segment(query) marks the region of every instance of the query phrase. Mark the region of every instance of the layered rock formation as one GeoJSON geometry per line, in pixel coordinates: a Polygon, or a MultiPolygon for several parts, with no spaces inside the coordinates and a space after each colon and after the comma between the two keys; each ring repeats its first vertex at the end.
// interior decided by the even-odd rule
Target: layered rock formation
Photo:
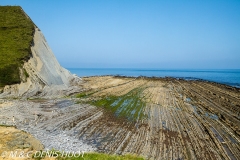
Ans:
{"type": "Polygon", "coordinates": [[[20,67],[20,73],[21,83],[19,84],[9,85],[5,86],[0,95],[0,97],[17,97],[21,96],[25,97],[38,96],[60,96],[64,94],[70,94],[80,89],[77,86],[81,83],[81,79],[75,75],[71,74],[69,71],[62,67],[60,65],[58,62],[44,37],[39,28],[35,27],[35,32],[33,38],[33,43],[31,47],[32,56],[27,62],[26,61],[21,69],[20,67]]]}
{"type": "Polygon", "coordinates": [[[144,78],[112,77],[108,76],[102,77],[87,77],[83,78],[82,88],[86,90],[78,95],[79,98],[64,98],[53,100],[46,99],[22,100],[8,100],[0,101],[0,124],[5,125],[16,125],[18,129],[26,131],[30,133],[40,140],[46,149],[54,148],[58,150],[87,151],[98,151],[107,153],[124,154],[136,154],[144,156],[146,159],[185,160],[236,160],[240,159],[240,115],[239,111],[240,97],[239,90],[224,85],[201,81],[189,81],[166,78],[144,78]],[[15,115],[15,124],[11,119],[15,115]]]}

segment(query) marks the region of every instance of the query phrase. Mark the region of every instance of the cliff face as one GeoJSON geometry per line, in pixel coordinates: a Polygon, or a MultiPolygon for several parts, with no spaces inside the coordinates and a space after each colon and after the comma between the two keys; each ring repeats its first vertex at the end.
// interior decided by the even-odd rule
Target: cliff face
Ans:
{"type": "Polygon", "coordinates": [[[20,72],[21,82],[20,84],[10,85],[5,86],[1,97],[18,96],[30,97],[33,96],[51,96],[49,97],[59,96],[65,94],[70,94],[70,92],[74,92],[79,90],[77,86],[81,83],[81,79],[77,76],[73,75],[67,70],[65,68],[61,67],[50,48],[40,30],[37,27],[35,30],[33,45],[31,48],[32,53],[32,57],[28,61],[24,63],[23,67],[20,72]]]}
{"type": "Polygon", "coordinates": [[[80,89],[77,86],[81,83],[81,79],[77,76],[73,75],[67,70],[65,68],[61,67],[49,46],[40,30],[36,26],[33,38],[33,42],[31,48],[31,55],[30,59],[23,64],[24,65],[19,68],[20,74],[21,83],[12,85],[6,85],[2,91],[3,92],[0,97],[15,97],[22,96],[26,97],[37,96],[52,96],[50,97],[59,96],[65,94],[70,94],[71,92],[75,92],[80,89]]]}
{"type": "Polygon", "coordinates": [[[53,85],[63,85],[68,86],[70,85],[69,78],[73,78],[72,77],[71,73],[67,70],[61,67],[50,48],[40,30],[36,28],[34,36],[34,44],[31,48],[32,53],[32,57],[28,62],[24,64],[24,67],[27,71],[32,76],[38,77],[40,81],[46,85],[50,86],[53,85]]]}

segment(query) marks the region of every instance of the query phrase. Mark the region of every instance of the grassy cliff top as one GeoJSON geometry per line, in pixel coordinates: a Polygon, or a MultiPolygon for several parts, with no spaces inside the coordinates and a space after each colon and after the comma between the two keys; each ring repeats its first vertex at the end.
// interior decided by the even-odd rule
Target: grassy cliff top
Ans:
{"type": "Polygon", "coordinates": [[[30,18],[27,17],[25,13],[20,6],[0,6],[0,87],[3,87],[5,85],[20,83],[20,73],[19,69],[23,64],[23,63],[29,59],[31,54],[31,49],[30,49],[33,39],[34,29],[34,25],[30,18]]]}

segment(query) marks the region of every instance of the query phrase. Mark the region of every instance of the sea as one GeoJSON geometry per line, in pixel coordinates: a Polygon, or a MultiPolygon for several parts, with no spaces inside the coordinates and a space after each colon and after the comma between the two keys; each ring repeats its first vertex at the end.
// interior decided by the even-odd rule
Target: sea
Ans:
{"type": "Polygon", "coordinates": [[[131,76],[132,77],[144,76],[149,77],[170,77],[188,79],[186,80],[198,79],[216,82],[228,85],[235,87],[240,88],[240,69],[216,69],[212,70],[208,69],[150,69],[128,68],[67,68],[70,72],[79,76],[80,77],[98,76],[109,75],[131,76]]]}

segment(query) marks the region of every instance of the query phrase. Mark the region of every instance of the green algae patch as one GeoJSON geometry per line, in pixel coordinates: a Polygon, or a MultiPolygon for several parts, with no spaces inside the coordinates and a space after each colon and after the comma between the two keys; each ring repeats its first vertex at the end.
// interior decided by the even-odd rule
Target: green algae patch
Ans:
{"type": "Polygon", "coordinates": [[[87,96],[88,95],[84,92],[85,93],[80,93],[76,95],[76,98],[83,98],[87,96]]]}
{"type": "MultiPolygon", "coordinates": [[[[26,16],[26,15],[20,6],[0,6],[0,63],[0,87],[7,85],[19,83],[21,82],[19,69],[23,64],[25,62],[30,58],[31,54],[31,46],[33,42],[33,38],[35,26],[34,25],[30,18],[26,16]]],[[[28,75],[27,72],[23,74],[28,75]]]]}
{"type": "Polygon", "coordinates": [[[108,96],[93,102],[91,102],[91,104],[99,107],[102,107],[110,111],[117,117],[121,118],[125,118],[129,120],[130,121],[138,121],[144,119],[146,116],[143,111],[146,105],[146,104],[140,97],[141,94],[143,89],[139,88],[135,88],[137,89],[134,89],[128,93],[124,95],[120,96],[108,96]]]}

